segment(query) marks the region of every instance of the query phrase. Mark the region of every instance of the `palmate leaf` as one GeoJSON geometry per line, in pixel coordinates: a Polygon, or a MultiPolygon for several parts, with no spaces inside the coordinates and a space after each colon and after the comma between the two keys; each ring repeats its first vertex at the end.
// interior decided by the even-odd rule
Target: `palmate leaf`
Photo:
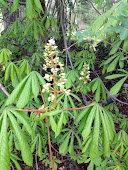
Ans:
{"type": "MultiPolygon", "coordinates": [[[[108,112],[102,107],[97,103],[96,103],[93,107],[84,113],[84,110],[80,115],[81,119],[82,119],[79,126],[81,126],[81,122],[83,124],[82,126],[83,132],[82,130],[83,141],[84,139],[83,146],[84,144],[86,145],[82,148],[82,152],[85,152],[88,148],[90,151],[90,156],[92,160],[98,156],[99,148],[98,146],[100,135],[99,137],[99,132],[101,124],[102,123],[103,134],[103,138],[101,139],[100,140],[102,140],[103,149],[104,153],[106,156],[110,155],[110,141],[112,141],[114,136],[115,130],[114,124],[112,118],[110,114],[110,112],[108,112]],[[86,121],[83,116],[85,113],[85,115],[86,121]],[[83,128],[84,125],[84,130],[83,128]]],[[[78,118],[77,122],[80,119],[78,118]]]]}
{"type": "Polygon", "coordinates": [[[7,130],[8,126],[7,119],[7,111],[6,108],[3,112],[3,117],[1,130],[0,135],[0,170],[5,170],[3,169],[7,170],[10,170],[10,155],[8,141],[8,137],[7,130]]]}
{"type": "Polygon", "coordinates": [[[27,75],[31,72],[31,71],[28,61],[25,59],[24,59],[20,66],[20,75],[22,75],[25,71],[27,75]]]}
{"type": "Polygon", "coordinates": [[[22,131],[19,125],[13,115],[12,115],[8,110],[7,113],[11,122],[16,136],[18,140],[19,145],[21,150],[21,153],[23,160],[27,165],[32,166],[33,164],[33,157],[30,149],[28,144],[22,131]]]}
{"type": "Polygon", "coordinates": [[[13,91],[9,97],[6,102],[6,106],[7,105],[11,104],[17,100],[18,100],[17,102],[17,106],[18,108],[22,108],[29,102],[30,96],[31,98],[34,94],[34,98],[37,98],[37,96],[39,92],[39,88],[38,81],[42,87],[45,83],[45,80],[43,78],[38,72],[34,71],[32,72],[21,81],[18,85],[13,91]]]}
{"type": "Polygon", "coordinates": [[[0,50],[0,63],[5,62],[6,64],[9,60],[10,62],[10,55],[12,54],[11,51],[6,48],[4,48],[0,50]]]}
{"type": "Polygon", "coordinates": [[[23,113],[24,112],[20,113],[19,112],[12,109],[8,109],[8,111],[14,114],[18,119],[19,120],[20,120],[26,129],[29,134],[33,137],[35,136],[35,133],[30,124],[28,121],[28,119],[30,118],[23,113]]]}
{"type": "Polygon", "coordinates": [[[96,102],[99,102],[101,97],[101,93],[104,100],[105,102],[107,98],[107,97],[105,88],[102,82],[99,78],[95,78],[93,81],[86,86],[87,91],[91,91],[92,89],[92,92],[95,92],[95,98],[96,102]]]}

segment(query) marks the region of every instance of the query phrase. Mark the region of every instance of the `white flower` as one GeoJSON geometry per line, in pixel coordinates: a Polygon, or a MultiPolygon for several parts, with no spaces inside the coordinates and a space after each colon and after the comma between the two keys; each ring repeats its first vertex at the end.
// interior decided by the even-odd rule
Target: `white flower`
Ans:
{"type": "Polygon", "coordinates": [[[52,94],[51,97],[51,101],[54,101],[55,96],[52,94]]]}
{"type": "Polygon", "coordinates": [[[54,45],[55,43],[54,39],[50,39],[49,42],[49,44],[54,45]]]}
{"type": "Polygon", "coordinates": [[[47,83],[43,85],[44,89],[48,91],[49,93],[49,89],[51,85],[50,83],[47,83]]]}
{"type": "Polygon", "coordinates": [[[54,60],[55,63],[58,63],[59,59],[59,57],[56,57],[54,60]]]}
{"type": "Polygon", "coordinates": [[[48,56],[48,55],[45,51],[44,54],[45,57],[48,56]]]}
{"type": "Polygon", "coordinates": [[[80,74],[83,75],[84,75],[84,72],[82,70],[80,74]]]}
{"type": "Polygon", "coordinates": [[[58,86],[62,86],[65,82],[61,82],[57,84],[58,86]]]}
{"type": "Polygon", "coordinates": [[[60,90],[63,90],[64,89],[64,85],[61,85],[60,88],[60,90]]]}
{"type": "Polygon", "coordinates": [[[55,97],[54,94],[49,94],[52,96],[48,97],[48,101],[49,101],[53,102],[55,97]]]}
{"type": "Polygon", "coordinates": [[[43,89],[42,92],[43,94],[45,91],[45,89],[43,89]]]}
{"type": "Polygon", "coordinates": [[[66,90],[65,93],[66,95],[70,95],[70,91],[72,90],[66,90]]]}
{"type": "Polygon", "coordinates": [[[87,75],[86,78],[89,79],[89,75],[87,75]]]}

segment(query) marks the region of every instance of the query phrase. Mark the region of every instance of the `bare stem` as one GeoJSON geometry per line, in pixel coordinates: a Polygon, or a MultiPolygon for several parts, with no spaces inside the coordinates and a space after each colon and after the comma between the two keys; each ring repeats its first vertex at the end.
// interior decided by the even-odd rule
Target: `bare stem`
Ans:
{"type": "MultiPolygon", "coordinates": [[[[49,150],[51,162],[52,166],[52,170],[54,170],[54,167],[53,160],[51,147],[50,134],[49,126],[48,119],[48,115],[45,120],[46,120],[47,126],[48,140],[49,146],[49,150]]],[[[39,82],[38,82],[41,95],[42,99],[43,102],[45,107],[46,107],[46,104],[43,96],[39,82]]]]}
{"type": "Polygon", "coordinates": [[[3,92],[7,95],[8,98],[10,95],[6,90],[2,84],[0,82],[0,87],[3,92]]]}

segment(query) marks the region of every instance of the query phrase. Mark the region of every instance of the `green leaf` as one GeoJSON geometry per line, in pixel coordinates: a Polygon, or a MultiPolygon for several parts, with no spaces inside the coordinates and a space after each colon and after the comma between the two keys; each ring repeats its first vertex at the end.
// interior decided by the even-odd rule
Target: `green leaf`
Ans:
{"type": "Polygon", "coordinates": [[[15,132],[15,134],[18,140],[20,146],[21,152],[21,153],[23,160],[27,165],[32,166],[33,164],[33,157],[28,144],[22,131],[16,120],[12,114],[8,111],[7,113],[9,117],[12,124],[13,128],[15,132]]]}
{"type": "Polygon", "coordinates": [[[104,77],[107,79],[112,79],[122,77],[126,75],[124,74],[114,74],[112,75],[104,77]]]}
{"type": "Polygon", "coordinates": [[[70,154],[73,153],[74,149],[74,138],[73,133],[71,139],[69,146],[69,152],[70,154]]]}
{"type": "Polygon", "coordinates": [[[111,72],[111,71],[115,70],[117,64],[119,60],[120,56],[119,56],[108,66],[107,71],[107,72],[111,72]]]}
{"type": "Polygon", "coordinates": [[[31,147],[31,152],[33,153],[35,150],[36,144],[38,140],[38,135],[36,135],[36,136],[32,142],[31,147]]]}
{"type": "Polygon", "coordinates": [[[5,71],[5,81],[8,80],[10,71],[11,63],[9,63],[5,71]]]}
{"type": "Polygon", "coordinates": [[[124,40],[123,49],[123,50],[128,51],[128,38],[124,40]]]}
{"type": "Polygon", "coordinates": [[[90,158],[93,159],[97,157],[98,155],[98,150],[99,152],[98,148],[99,134],[99,128],[100,124],[99,117],[99,111],[97,107],[97,109],[94,123],[92,140],[90,147],[90,158]]]}
{"type": "Polygon", "coordinates": [[[6,102],[6,105],[9,105],[13,103],[14,101],[15,103],[15,100],[19,97],[20,93],[24,86],[29,76],[28,76],[24,79],[23,79],[13,91],[9,97],[6,102]]]}
{"type": "Polygon", "coordinates": [[[100,83],[99,81],[98,85],[95,95],[95,101],[98,102],[99,102],[100,98],[100,83]]]}
{"type": "Polygon", "coordinates": [[[122,40],[118,40],[116,41],[112,44],[113,46],[109,54],[110,55],[115,54],[119,48],[117,47],[121,47],[120,46],[122,42],[122,40]]]}
{"type": "Polygon", "coordinates": [[[101,88],[102,94],[104,101],[107,101],[107,97],[105,88],[102,82],[101,83],[101,88]]]}
{"type": "Polygon", "coordinates": [[[70,132],[62,143],[59,148],[59,152],[63,154],[67,153],[68,149],[68,145],[70,136],[70,132]]]}
{"type": "Polygon", "coordinates": [[[92,92],[94,92],[97,88],[99,84],[99,80],[100,79],[96,78],[94,83],[92,87],[92,92]]]}
{"type": "Polygon", "coordinates": [[[93,139],[89,138],[85,145],[82,149],[82,153],[86,152],[89,147],[90,144],[92,140],[93,139]]]}
{"type": "MultiPolygon", "coordinates": [[[[71,108],[76,108],[76,107],[71,97],[69,96],[68,96],[71,106],[71,108]]],[[[77,111],[75,110],[73,110],[73,114],[75,117],[75,119],[77,115],[77,111]]]]}
{"type": "Polygon", "coordinates": [[[50,21],[49,16],[46,21],[45,27],[46,27],[47,30],[50,26],[50,21]]]}
{"type": "Polygon", "coordinates": [[[121,53],[117,53],[107,59],[104,63],[104,65],[105,65],[109,64],[112,60],[120,54],[121,53]]]}
{"type": "Polygon", "coordinates": [[[62,110],[57,110],[53,111],[50,111],[48,115],[49,116],[53,116],[58,114],[62,112],[62,110]]]}
{"type": "Polygon", "coordinates": [[[19,2],[19,0],[14,0],[12,5],[11,12],[11,13],[15,12],[18,8],[19,2]]]}
{"type": "Polygon", "coordinates": [[[30,23],[29,21],[29,23],[25,28],[24,32],[24,36],[28,35],[30,31],[30,28],[32,28],[34,23],[32,20],[30,23]]]}
{"type": "Polygon", "coordinates": [[[30,99],[31,91],[32,85],[31,87],[32,82],[32,78],[31,75],[28,79],[28,80],[25,85],[22,91],[18,101],[16,105],[17,105],[18,108],[22,108],[28,103],[30,99]]]}
{"type": "Polygon", "coordinates": [[[103,129],[103,149],[105,156],[109,157],[110,155],[110,147],[108,135],[108,129],[106,128],[106,124],[102,111],[101,110],[99,111],[102,123],[103,129]]]}
{"type": "Polygon", "coordinates": [[[12,157],[11,158],[11,159],[14,163],[17,169],[18,170],[22,170],[17,160],[12,157]]]}
{"type": "Polygon", "coordinates": [[[9,111],[15,115],[22,123],[30,135],[33,137],[35,136],[35,133],[27,119],[30,117],[27,117],[23,112],[22,114],[12,109],[8,109],[8,111],[9,111]]]}
{"type": "Polygon", "coordinates": [[[41,136],[39,135],[38,147],[38,151],[37,152],[40,158],[42,157],[42,145],[41,136]]]}
{"type": "Polygon", "coordinates": [[[120,39],[123,40],[127,38],[128,36],[128,29],[123,29],[120,34],[120,39]]]}
{"type": "Polygon", "coordinates": [[[86,108],[82,110],[80,111],[82,112],[80,112],[75,120],[75,123],[77,123],[82,119],[84,119],[82,118],[86,115],[84,114],[87,114],[90,109],[91,108],[86,108]]]}
{"type": "Polygon", "coordinates": [[[87,168],[87,170],[93,170],[94,168],[94,164],[92,160],[87,168]]]}
{"type": "Polygon", "coordinates": [[[127,78],[128,77],[125,77],[123,78],[114,85],[110,90],[110,94],[114,94],[113,95],[118,93],[121,87],[127,78]]]}
{"type": "Polygon", "coordinates": [[[34,0],[34,4],[38,7],[36,8],[39,8],[42,12],[43,10],[42,6],[39,0],[34,0]]]}
{"type": "Polygon", "coordinates": [[[34,37],[37,41],[38,39],[38,32],[36,22],[34,22],[34,37]]]}
{"type": "Polygon", "coordinates": [[[55,138],[60,134],[62,128],[63,122],[64,113],[62,112],[60,117],[58,123],[56,131],[55,138]]]}
{"type": "Polygon", "coordinates": [[[34,73],[32,77],[32,93],[33,93],[35,98],[37,98],[37,97],[39,93],[39,86],[37,77],[34,73]]]}
{"type": "Polygon", "coordinates": [[[38,92],[40,91],[36,88],[35,88],[37,86],[38,81],[39,79],[39,82],[42,86],[46,83],[45,82],[43,78],[40,74],[35,71],[32,72],[27,76],[18,84],[9,97],[6,102],[6,105],[12,104],[14,101],[18,100],[17,105],[18,108],[22,108],[29,102],[30,98],[34,94],[36,98],[37,92],[38,92]],[[35,87],[33,85],[32,87],[32,81],[35,81],[33,80],[32,80],[35,75],[36,75],[36,77],[38,80],[36,82],[35,87]]]}
{"type": "Polygon", "coordinates": [[[25,12],[26,10],[26,15],[28,19],[32,20],[33,18],[33,7],[32,0],[26,0],[26,8],[25,12]]]}
{"type": "Polygon", "coordinates": [[[54,116],[50,116],[49,118],[51,127],[54,132],[56,133],[57,131],[57,125],[53,117],[54,116]]]}
{"type": "Polygon", "coordinates": [[[36,75],[39,81],[40,85],[42,85],[42,88],[45,83],[46,85],[46,83],[44,79],[38,72],[34,71],[34,72],[36,75]]]}
{"type": "Polygon", "coordinates": [[[80,98],[76,95],[72,93],[69,94],[72,96],[80,102],[82,102],[80,98]]]}
{"type": "Polygon", "coordinates": [[[3,0],[0,0],[0,4],[4,7],[9,9],[9,6],[6,4],[8,3],[3,0]]]}
{"type": "Polygon", "coordinates": [[[10,155],[8,141],[8,135],[7,131],[8,127],[7,118],[7,112],[6,108],[3,112],[3,117],[1,129],[0,136],[0,170],[10,170],[10,155]]]}
{"type": "Polygon", "coordinates": [[[89,133],[90,135],[92,123],[95,115],[95,110],[96,112],[97,107],[94,105],[90,112],[90,113],[87,119],[85,127],[82,133],[83,139],[87,139],[85,138],[88,137],[89,133]]]}

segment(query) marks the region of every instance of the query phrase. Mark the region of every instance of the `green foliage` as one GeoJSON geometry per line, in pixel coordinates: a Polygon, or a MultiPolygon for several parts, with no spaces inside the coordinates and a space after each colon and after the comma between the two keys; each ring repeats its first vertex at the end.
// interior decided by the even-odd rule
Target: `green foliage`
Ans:
{"type": "Polygon", "coordinates": [[[43,86],[45,83],[44,79],[41,76],[38,72],[32,71],[34,72],[32,72],[21,81],[11,94],[9,98],[7,99],[6,104],[7,105],[9,105],[13,103],[17,100],[18,100],[17,103],[17,107],[19,108],[23,108],[29,101],[31,96],[34,96],[32,97],[37,98],[37,96],[39,93],[39,86],[38,82],[39,83],[43,86]]]}
{"type": "Polygon", "coordinates": [[[11,51],[5,48],[4,48],[0,50],[0,63],[6,64],[9,60],[10,62],[10,55],[12,54],[11,51]]]}
{"type": "MultiPolygon", "coordinates": [[[[59,40],[60,22],[58,25],[58,16],[43,11],[41,0],[26,0],[25,11],[25,17],[16,19],[14,23],[10,24],[7,29],[1,33],[0,42],[0,63],[2,67],[2,71],[0,77],[2,84],[11,86],[9,90],[11,95],[7,98],[1,93],[0,102],[0,170],[10,170],[10,161],[12,161],[17,169],[21,170],[20,163],[23,160],[26,165],[33,166],[33,158],[32,153],[34,152],[44,164],[46,168],[52,168],[51,156],[48,152],[48,143],[50,149],[50,144],[49,139],[54,144],[62,155],[67,155],[79,164],[83,163],[88,164],[87,170],[97,169],[127,169],[128,149],[128,136],[127,131],[128,125],[126,116],[119,113],[118,107],[112,103],[108,105],[107,100],[107,95],[108,91],[106,87],[108,80],[118,79],[115,84],[110,90],[110,94],[117,94],[121,89],[128,76],[127,64],[128,38],[128,27],[127,23],[128,15],[128,4],[126,0],[117,3],[110,8],[111,3],[107,0],[105,9],[110,9],[98,17],[92,24],[87,31],[82,33],[78,32],[75,37],[78,39],[78,43],[70,54],[70,58],[65,59],[65,55],[60,54],[61,58],[57,58],[58,51],[52,39],[45,47],[45,43],[53,34],[58,44],[59,40]],[[109,53],[102,62],[99,67],[104,68],[100,71],[100,75],[96,77],[94,71],[97,66],[96,59],[97,52],[95,46],[101,41],[110,45],[110,49],[109,53]],[[91,95],[92,90],[94,97],[92,102],[87,98],[85,107],[81,94],[87,94],[91,95]],[[17,155],[17,150],[21,151],[21,160],[17,155]],[[69,64],[68,59],[74,63],[72,67],[69,64]],[[64,69],[61,60],[64,64],[66,60],[66,66],[64,69]],[[120,126],[115,130],[115,124],[120,126]],[[87,72],[90,77],[87,78],[87,72]],[[50,97],[54,99],[49,101],[50,97]],[[76,69],[71,69],[73,66],[76,69]],[[47,64],[47,71],[45,68],[47,64]],[[61,82],[61,76],[63,81],[61,82]],[[44,63],[46,60],[46,65],[44,63]]],[[[14,0],[10,9],[6,2],[2,0],[0,2],[1,7],[8,8],[12,14],[19,8],[19,0],[14,0]]],[[[94,4],[99,9],[103,6],[104,0],[95,0],[94,4]]],[[[54,168],[57,169],[57,163],[62,163],[53,155],[54,168]]],[[[73,8],[72,2],[69,2],[69,9],[73,8]]],[[[68,41],[71,37],[66,37],[68,41]]]]}
{"type": "Polygon", "coordinates": [[[91,91],[94,92],[95,92],[95,99],[98,103],[100,100],[100,95],[101,93],[104,100],[105,102],[107,98],[106,93],[106,91],[104,86],[100,79],[98,78],[96,78],[92,80],[86,87],[87,91],[93,90],[91,91]]]}

